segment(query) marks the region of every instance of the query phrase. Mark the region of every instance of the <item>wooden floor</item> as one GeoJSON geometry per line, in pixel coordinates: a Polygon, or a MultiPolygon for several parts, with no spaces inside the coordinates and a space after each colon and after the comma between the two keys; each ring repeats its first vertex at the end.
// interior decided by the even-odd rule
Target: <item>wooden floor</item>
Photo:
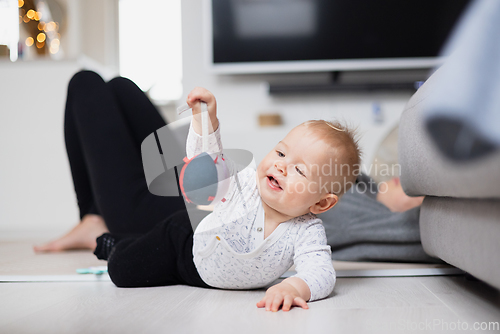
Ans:
{"type": "MultiPolygon", "coordinates": [[[[328,299],[309,303],[310,310],[295,308],[288,312],[267,312],[254,306],[264,296],[264,290],[244,291],[233,291],[196,288],[185,286],[125,289],[115,287],[110,281],[90,282],[52,282],[0,283],[0,333],[239,333],[389,333],[442,332],[451,333],[457,331],[474,333],[497,332],[491,327],[500,322],[500,292],[479,281],[469,280],[461,276],[405,277],[339,278],[333,293],[328,299]],[[490,326],[490,330],[481,330],[480,325],[484,328],[490,326]]],[[[7,257],[14,258],[15,244],[5,245],[0,250],[1,271],[8,272],[7,257]]],[[[83,260],[82,253],[68,253],[81,265],[83,260]]],[[[43,255],[59,260],[67,255],[43,255]]]]}

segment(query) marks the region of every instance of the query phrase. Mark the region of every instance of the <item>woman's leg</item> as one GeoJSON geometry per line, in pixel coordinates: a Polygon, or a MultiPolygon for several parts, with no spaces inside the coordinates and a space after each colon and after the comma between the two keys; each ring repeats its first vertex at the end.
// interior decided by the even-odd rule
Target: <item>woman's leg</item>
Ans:
{"type": "Polygon", "coordinates": [[[64,134],[66,150],[69,162],[71,173],[81,220],[87,214],[91,214],[100,215],[94,201],[94,197],[91,186],[88,171],[88,167],[84,156],[73,113],[71,110],[72,100],[70,97],[70,93],[68,90],[64,120],[64,134]]]}
{"type": "Polygon", "coordinates": [[[104,221],[95,204],[86,163],[75,122],[73,113],[71,112],[72,100],[68,89],[64,119],[64,136],[67,154],[70,166],[71,173],[79,210],[80,222],[64,236],[41,245],[34,246],[35,252],[54,251],[59,251],[71,249],[92,249],[96,247],[95,238],[105,232],[109,232],[104,221]]]}
{"type": "Polygon", "coordinates": [[[131,134],[138,151],[140,152],[140,147],[144,139],[154,131],[166,125],[165,121],[161,116],[157,109],[141,89],[133,82],[127,78],[117,77],[108,82],[107,85],[114,97],[118,107],[122,114],[131,134]]]}
{"type": "MultiPolygon", "coordinates": [[[[121,77],[117,77],[108,82],[107,84],[113,96],[129,130],[137,150],[140,152],[140,148],[143,140],[154,131],[166,125],[166,123],[156,108],[138,86],[129,79],[121,77]]],[[[64,132],[67,151],[80,213],[80,220],[87,214],[100,214],[96,206],[93,196],[84,156],[82,150],[80,141],[77,134],[77,130],[73,113],[70,111],[72,107],[67,105],[66,110],[64,126],[64,132]]],[[[69,97],[66,103],[71,105],[71,100],[69,97]]]]}
{"type": "MultiPolygon", "coordinates": [[[[166,217],[185,207],[182,197],[159,197],[150,193],[146,184],[141,157],[140,146],[142,139],[156,129],[155,127],[164,125],[156,109],[140,103],[132,108],[121,108],[119,100],[112,89],[94,72],[80,72],[74,76],[69,85],[68,96],[70,103],[68,112],[73,116],[88,173],[95,204],[99,212],[103,217],[109,230],[113,233],[124,234],[145,233],[166,217]],[[156,117],[156,122],[148,128],[145,124],[150,117],[156,117]]],[[[151,103],[144,97],[144,102],[151,103]]],[[[124,92],[123,97],[129,92],[124,92]]]]}
{"type": "MultiPolygon", "coordinates": [[[[89,216],[93,217],[97,214],[103,217],[107,226],[113,233],[126,234],[145,233],[160,221],[174,212],[185,207],[182,197],[160,197],[150,194],[146,186],[140,153],[140,145],[145,137],[155,130],[166,124],[149,100],[131,81],[119,77],[106,84],[98,75],[92,72],[84,71],[76,74],[69,84],[65,118],[65,137],[70,164],[82,222],[89,216]]],[[[43,250],[59,250],[57,249],[39,249],[43,250]]]]}
{"type": "Polygon", "coordinates": [[[105,234],[98,238],[97,246],[95,253],[99,259],[108,260],[108,272],[114,284],[120,287],[139,287],[183,284],[201,287],[208,287],[200,277],[193,262],[192,248],[193,244],[193,233],[187,212],[182,210],[163,220],[151,232],[136,238],[126,238],[122,239],[116,238],[111,234],[105,234]]]}

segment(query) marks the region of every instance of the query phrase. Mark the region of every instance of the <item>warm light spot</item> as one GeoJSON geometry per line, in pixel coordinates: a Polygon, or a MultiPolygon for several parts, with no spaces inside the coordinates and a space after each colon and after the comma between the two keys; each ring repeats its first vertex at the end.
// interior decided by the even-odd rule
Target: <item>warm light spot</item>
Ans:
{"type": "Polygon", "coordinates": [[[46,24],[46,31],[51,31],[55,30],[56,26],[54,22],[52,21],[46,24]]]}
{"type": "Polygon", "coordinates": [[[41,32],[42,31],[45,29],[45,23],[42,21],[38,23],[38,28],[41,32]]]}
{"type": "Polygon", "coordinates": [[[19,8],[19,12],[21,16],[24,16],[25,14],[25,10],[21,8],[20,10],[19,8]]]}
{"type": "Polygon", "coordinates": [[[23,16],[19,16],[19,24],[21,24],[23,22],[22,17],[23,16]]]}
{"type": "Polygon", "coordinates": [[[42,42],[41,43],[37,41],[36,43],[36,47],[38,48],[42,48],[45,44],[46,43],[42,42]]]}
{"type": "Polygon", "coordinates": [[[28,23],[30,20],[27,16],[26,14],[23,18],[23,22],[28,23]]]}
{"type": "Polygon", "coordinates": [[[25,43],[28,47],[33,45],[34,41],[35,40],[31,37],[27,37],[29,38],[26,38],[25,43]]]}
{"type": "Polygon", "coordinates": [[[36,20],[40,20],[42,17],[42,12],[38,11],[37,11],[35,15],[36,20]]]}
{"type": "Polygon", "coordinates": [[[35,15],[35,11],[33,9],[29,9],[31,10],[28,10],[27,14],[26,14],[29,19],[33,19],[35,15]]]}
{"type": "Polygon", "coordinates": [[[49,50],[51,54],[54,54],[58,52],[59,50],[59,46],[57,45],[51,45],[50,49],[49,50]]]}
{"type": "Polygon", "coordinates": [[[24,4],[24,0],[18,0],[18,6],[19,8],[23,6],[24,4]]]}
{"type": "Polygon", "coordinates": [[[60,43],[60,40],[58,39],[53,39],[51,42],[51,46],[55,46],[59,47],[60,43]]]}
{"type": "Polygon", "coordinates": [[[47,36],[43,33],[39,33],[37,36],[37,41],[41,43],[43,43],[45,41],[46,37],[47,36]]]}

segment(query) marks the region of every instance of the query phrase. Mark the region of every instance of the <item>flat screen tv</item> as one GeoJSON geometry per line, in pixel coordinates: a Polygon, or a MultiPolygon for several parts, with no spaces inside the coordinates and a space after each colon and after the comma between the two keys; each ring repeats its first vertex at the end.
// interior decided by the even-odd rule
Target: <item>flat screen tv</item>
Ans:
{"type": "Polygon", "coordinates": [[[204,0],[204,51],[208,67],[212,72],[232,74],[249,73],[306,72],[383,69],[428,68],[437,65],[440,60],[437,55],[453,28],[470,1],[466,0],[204,0]]]}

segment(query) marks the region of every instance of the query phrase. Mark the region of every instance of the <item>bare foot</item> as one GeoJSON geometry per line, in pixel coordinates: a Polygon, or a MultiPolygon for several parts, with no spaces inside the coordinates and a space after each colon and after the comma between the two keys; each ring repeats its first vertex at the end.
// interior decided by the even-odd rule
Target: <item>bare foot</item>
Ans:
{"type": "Polygon", "coordinates": [[[96,246],[96,238],[104,233],[109,232],[103,219],[100,215],[88,214],[83,217],[82,221],[78,224],[69,232],[65,235],[57,239],[42,245],[36,246],[33,247],[35,252],[56,252],[75,249],[87,249],[94,250],[96,246]]]}
{"type": "Polygon", "coordinates": [[[424,198],[423,196],[417,197],[411,197],[405,194],[401,185],[398,178],[394,178],[389,181],[380,184],[379,192],[376,199],[387,207],[393,212],[403,212],[419,206],[422,204],[424,198]]]}

